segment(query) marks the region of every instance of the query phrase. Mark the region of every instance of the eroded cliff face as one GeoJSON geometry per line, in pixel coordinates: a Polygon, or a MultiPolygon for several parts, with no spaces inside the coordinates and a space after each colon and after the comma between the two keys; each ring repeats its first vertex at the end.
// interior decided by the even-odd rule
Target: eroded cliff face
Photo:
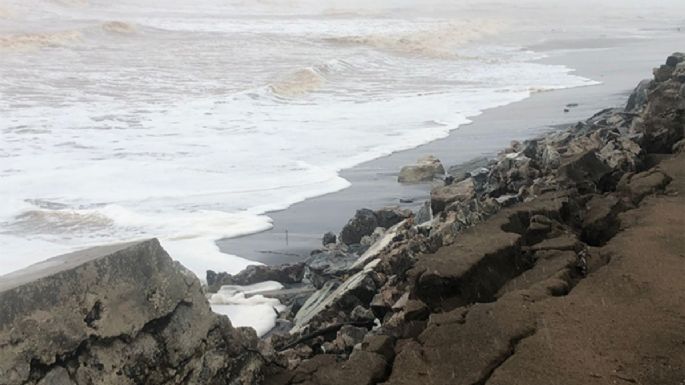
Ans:
{"type": "Polygon", "coordinates": [[[53,258],[1,278],[0,284],[0,385],[153,384],[252,384],[260,382],[263,359],[257,351],[258,339],[252,329],[234,328],[226,317],[212,313],[197,278],[178,263],[173,261],[155,239],[145,241],[94,248],[53,258]]]}

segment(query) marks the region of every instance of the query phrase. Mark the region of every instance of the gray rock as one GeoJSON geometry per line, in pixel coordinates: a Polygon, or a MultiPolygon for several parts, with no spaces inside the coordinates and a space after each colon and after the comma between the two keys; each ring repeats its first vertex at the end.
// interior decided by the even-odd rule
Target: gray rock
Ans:
{"type": "Polygon", "coordinates": [[[558,171],[559,176],[559,180],[569,185],[573,185],[583,192],[593,192],[599,190],[603,190],[605,179],[613,170],[599,159],[595,151],[586,151],[586,152],[578,154],[564,160],[558,171]]]}
{"type": "Polygon", "coordinates": [[[335,244],[337,241],[337,237],[334,233],[330,232],[326,232],[328,233],[325,233],[322,239],[322,242],[323,246],[326,246],[330,244],[335,244]]]}
{"type": "Polygon", "coordinates": [[[215,292],[225,285],[250,285],[256,283],[268,281],[276,281],[285,284],[296,284],[302,281],[304,274],[304,262],[292,265],[250,265],[238,274],[234,275],[226,273],[217,273],[211,270],[207,271],[206,278],[209,292],[215,292]]]}
{"type": "Polygon", "coordinates": [[[388,207],[377,210],[374,212],[376,216],[378,226],[386,229],[391,227],[411,216],[412,214],[411,210],[406,209],[402,209],[396,206],[392,207],[388,207]]]}
{"type": "Polygon", "coordinates": [[[362,342],[363,339],[368,332],[368,329],[360,327],[356,327],[351,325],[345,325],[338,331],[336,339],[336,344],[344,350],[350,351],[354,346],[362,342]]]}
{"type": "Polygon", "coordinates": [[[445,174],[445,169],[439,160],[432,156],[425,156],[427,157],[420,158],[415,165],[410,165],[402,168],[398,177],[398,182],[403,183],[412,183],[429,182],[433,180],[436,176],[445,174]]]}
{"type": "Polygon", "coordinates": [[[369,309],[362,306],[356,306],[351,313],[351,317],[352,321],[360,322],[367,321],[372,321],[376,318],[375,317],[372,311],[369,309]]]}
{"type": "Polygon", "coordinates": [[[669,56],[666,61],[666,65],[674,68],[680,63],[685,61],[685,53],[677,52],[669,56]]]}
{"type": "Polygon", "coordinates": [[[667,65],[663,65],[659,67],[654,69],[653,72],[655,81],[658,83],[664,82],[670,79],[674,71],[674,67],[672,67],[667,65]]]}
{"type": "Polygon", "coordinates": [[[376,215],[372,210],[366,209],[359,209],[353,218],[349,220],[347,224],[343,228],[341,234],[341,241],[345,244],[349,245],[354,244],[358,244],[364,236],[372,234],[379,225],[376,215]]]}
{"type": "Polygon", "coordinates": [[[417,224],[421,224],[429,222],[433,219],[431,209],[430,201],[425,201],[424,203],[418,211],[415,217],[415,221],[417,224]]]}
{"type": "Polygon", "coordinates": [[[437,213],[442,211],[450,204],[457,201],[463,201],[471,199],[475,196],[475,185],[473,179],[469,178],[458,183],[446,186],[436,188],[431,191],[431,204],[432,212],[437,213]]]}
{"type": "Polygon", "coordinates": [[[353,275],[341,284],[331,281],[325,283],[323,287],[311,296],[305,303],[295,316],[295,325],[291,332],[293,334],[300,332],[308,327],[315,326],[317,318],[327,319],[326,315],[330,312],[337,314],[341,311],[345,314],[349,314],[355,307],[361,304],[369,304],[376,292],[375,283],[371,277],[374,267],[378,264],[379,260],[374,260],[365,266],[364,269],[353,275]]]}
{"type": "Polygon", "coordinates": [[[611,168],[615,171],[627,172],[628,171],[634,171],[642,167],[643,150],[637,143],[630,139],[625,137],[621,137],[607,143],[598,153],[599,157],[611,168]]]}
{"type": "Polygon", "coordinates": [[[355,254],[351,254],[345,253],[339,250],[315,250],[312,254],[304,263],[308,267],[310,274],[310,279],[315,286],[319,288],[328,280],[344,274],[350,270],[359,257],[355,254]]]}
{"type": "Polygon", "coordinates": [[[99,247],[56,257],[3,277],[0,281],[0,363],[0,383],[4,385],[33,384],[130,384],[135,383],[158,384],[204,383],[227,384],[253,384],[260,380],[263,360],[257,352],[257,337],[252,329],[234,329],[227,318],[212,313],[197,278],[167,255],[156,239],[139,242],[99,247]]]}
{"type": "Polygon", "coordinates": [[[647,101],[647,94],[650,87],[652,83],[651,79],[645,79],[640,82],[633,91],[630,96],[626,105],[625,110],[627,112],[635,112],[639,111],[646,105],[647,101]]]}

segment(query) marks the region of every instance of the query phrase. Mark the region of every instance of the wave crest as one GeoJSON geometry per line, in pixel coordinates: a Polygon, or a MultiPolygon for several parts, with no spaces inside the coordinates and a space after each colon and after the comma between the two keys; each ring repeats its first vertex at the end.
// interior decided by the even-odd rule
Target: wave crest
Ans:
{"type": "Polygon", "coordinates": [[[107,32],[121,34],[131,34],[136,32],[136,29],[134,25],[125,22],[119,21],[110,21],[102,24],[102,29],[107,32]]]}
{"type": "Polygon", "coordinates": [[[7,226],[11,231],[40,233],[45,234],[72,234],[79,231],[86,232],[92,232],[109,229],[113,224],[112,220],[98,213],[92,212],[79,212],[75,210],[58,210],[40,209],[27,211],[15,217],[15,221],[7,226]]]}
{"type": "Polygon", "coordinates": [[[294,97],[318,90],[325,82],[325,78],[315,70],[311,68],[304,68],[293,73],[282,80],[275,82],[270,85],[270,88],[274,94],[285,97],[294,97]]]}
{"type": "Polygon", "coordinates": [[[433,28],[398,34],[374,34],[362,36],[348,36],[325,38],[325,41],[336,44],[369,46],[373,48],[405,55],[431,57],[429,58],[449,59],[458,58],[454,48],[499,32],[503,29],[501,23],[486,21],[479,22],[475,21],[467,23],[459,23],[453,22],[440,25],[433,28]]]}
{"type": "Polygon", "coordinates": [[[82,39],[82,34],[78,31],[62,31],[58,32],[33,33],[19,34],[0,35],[0,49],[25,49],[63,46],[82,39]]]}

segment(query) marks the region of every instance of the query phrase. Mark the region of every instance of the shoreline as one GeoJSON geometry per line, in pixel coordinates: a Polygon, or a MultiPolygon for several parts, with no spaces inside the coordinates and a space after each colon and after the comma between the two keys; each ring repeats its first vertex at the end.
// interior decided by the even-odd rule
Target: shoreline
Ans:
{"type": "Polygon", "coordinates": [[[536,62],[571,67],[576,74],[602,83],[598,85],[535,93],[523,101],[487,110],[471,119],[471,123],[456,128],[445,138],[436,140],[409,150],[401,151],[370,161],[340,172],[340,176],[352,184],[348,188],[299,202],[286,209],[267,213],[273,221],[273,228],[267,231],[217,241],[220,251],[267,265],[276,265],[300,262],[307,258],[311,251],[321,247],[321,236],[328,231],[337,233],[359,208],[377,209],[389,206],[417,210],[428,197],[432,184],[404,185],[397,183],[396,177],[401,167],[413,163],[422,156],[435,155],[447,167],[461,164],[480,157],[493,157],[513,140],[525,140],[581,120],[604,108],[620,106],[637,83],[635,79],[649,78],[654,63],[659,61],[668,52],[676,51],[679,36],[670,35],[662,39],[612,39],[589,41],[585,39],[555,41],[529,46],[548,56],[536,62]],[[567,104],[579,105],[564,112],[567,104]]]}

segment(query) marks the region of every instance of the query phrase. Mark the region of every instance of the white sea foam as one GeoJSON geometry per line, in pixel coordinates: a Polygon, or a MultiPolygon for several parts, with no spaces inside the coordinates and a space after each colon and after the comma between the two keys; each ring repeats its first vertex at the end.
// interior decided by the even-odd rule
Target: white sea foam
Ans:
{"type": "Polygon", "coordinates": [[[246,286],[239,286],[235,285],[223,286],[217,293],[213,294],[209,297],[209,301],[212,308],[216,313],[227,315],[231,320],[234,326],[249,326],[254,328],[259,336],[264,335],[274,327],[278,313],[286,309],[277,299],[265,297],[259,294],[269,291],[282,289],[284,287],[280,283],[272,281],[268,281],[246,286]]]}

